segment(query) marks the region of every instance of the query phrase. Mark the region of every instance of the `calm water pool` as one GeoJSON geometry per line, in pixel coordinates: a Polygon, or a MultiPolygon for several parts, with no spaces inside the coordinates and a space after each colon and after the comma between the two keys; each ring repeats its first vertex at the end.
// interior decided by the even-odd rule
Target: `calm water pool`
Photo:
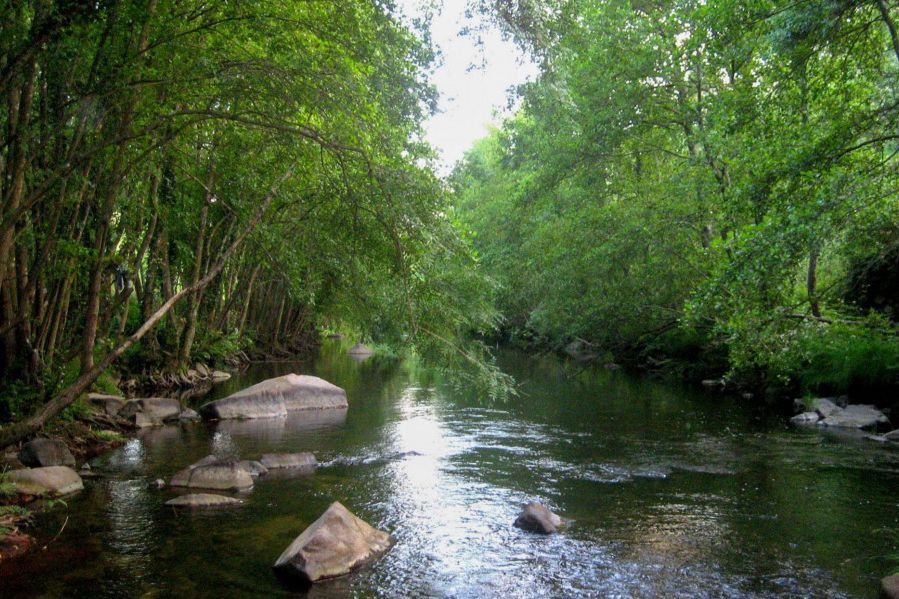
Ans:
{"type": "Polygon", "coordinates": [[[174,425],[143,432],[123,447],[91,462],[106,478],[86,482],[86,491],[38,518],[37,537],[46,544],[69,518],[60,537],[27,559],[0,566],[0,596],[89,597],[239,597],[286,594],[269,568],[283,549],[335,499],[398,540],[391,553],[353,575],[313,586],[309,597],[845,597],[877,597],[879,578],[898,565],[889,556],[899,552],[899,450],[862,440],[789,429],[782,417],[722,397],[700,394],[615,372],[584,372],[575,376],[556,360],[503,353],[500,364],[520,380],[524,397],[508,403],[488,404],[437,382],[429,373],[376,359],[356,364],[334,343],[309,362],[258,365],[213,391],[214,398],[287,371],[316,374],[346,388],[351,406],[345,417],[293,417],[283,420],[174,425]],[[261,478],[241,508],[197,513],[176,512],[163,505],[175,493],[147,486],[210,453],[254,459],[263,452],[314,451],[322,465],[314,476],[261,478]],[[561,535],[533,536],[510,526],[522,503],[539,499],[572,522],[561,535]]]}

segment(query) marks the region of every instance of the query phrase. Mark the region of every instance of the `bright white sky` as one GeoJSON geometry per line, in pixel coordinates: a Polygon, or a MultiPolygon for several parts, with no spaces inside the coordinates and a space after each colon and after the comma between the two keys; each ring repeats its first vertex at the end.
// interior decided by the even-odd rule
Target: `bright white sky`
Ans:
{"type": "MultiPolygon", "coordinates": [[[[487,125],[498,122],[495,111],[505,111],[508,103],[508,92],[510,88],[536,76],[538,68],[523,55],[511,41],[505,41],[497,30],[493,29],[468,36],[460,36],[459,32],[468,23],[464,14],[466,0],[443,0],[441,12],[432,20],[432,39],[442,54],[431,80],[440,92],[440,112],[425,124],[427,141],[440,151],[443,158],[441,172],[447,173],[473,143],[487,134],[487,125]],[[478,47],[475,35],[479,35],[484,45],[478,47]]],[[[405,15],[417,15],[423,0],[398,0],[397,4],[405,15]]]]}

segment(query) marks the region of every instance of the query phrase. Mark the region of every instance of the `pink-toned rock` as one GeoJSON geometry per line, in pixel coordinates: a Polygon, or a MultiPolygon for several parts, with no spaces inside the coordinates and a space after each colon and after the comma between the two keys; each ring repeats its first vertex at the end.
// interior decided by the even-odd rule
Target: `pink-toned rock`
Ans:
{"type": "Polygon", "coordinates": [[[393,541],[389,534],[374,528],[353,514],[338,502],[333,502],[322,515],[299,535],[284,551],[273,566],[277,574],[289,580],[297,580],[301,582],[313,582],[346,574],[363,564],[367,560],[388,550],[393,541]]]}
{"type": "Polygon", "coordinates": [[[260,382],[223,399],[204,404],[200,409],[201,415],[208,419],[260,418],[281,417],[286,416],[288,412],[321,409],[347,409],[346,391],[320,378],[306,375],[289,374],[260,382]]]}

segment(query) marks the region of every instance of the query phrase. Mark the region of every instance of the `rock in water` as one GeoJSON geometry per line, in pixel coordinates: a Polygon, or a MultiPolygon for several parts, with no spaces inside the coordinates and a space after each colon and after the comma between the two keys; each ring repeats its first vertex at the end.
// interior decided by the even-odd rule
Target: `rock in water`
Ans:
{"type": "Polygon", "coordinates": [[[237,463],[242,468],[254,478],[268,473],[268,468],[258,461],[248,460],[243,460],[237,463]]]}
{"type": "Polygon", "coordinates": [[[213,494],[199,493],[197,494],[190,494],[177,497],[166,502],[165,504],[176,507],[195,508],[201,508],[224,507],[240,505],[243,501],[235,498],[213,494]]]}
{"type": "Polygon", "coordinates": [[[139,427],[162,425],[165,421],[177,420],[181,412],[181,407],[178,399],[168,398],[143,398],[129,401],[118,413],[118,415],[131,421],[139,427]]]}
{"type": "Polygon", "coordinates": [[[515,521],[513,526],[532,532],[543,534],[551,534],[557,532],[558,527],[562,524],[562,519],[557,515],[552,512],[544,505],[536,502],[533,502],[526,505],[515,521]]]}
{"type": "Polygon", "coordinates": [[[71,468],[64,466],[45,467],[17,470],[7,473],[7,480],[14,484],[18,493],[29,495],[44,495],[59,496],[83,490],[83,482],[80,476],[71,468]]]}
{"type": "Polygon", "coordinates": [[[885,599],[899,599],[899,575],[886,576],[881,581],[881,596],[885,599]]]}
{"type": "Polygon", "coordinates": [[[24,445],[18,456],[19,460],[26,466],[33,467],[62,466],[75,467],[75,459],[64,442],[55,439],[39,438],[35,438],[24,445]]]}
{"type": "Polygon", "coordinates": [[[257,418],[282,417],[289,411],[320,409],[346,409],[348,405],[345,390],[317,377],[305,375],[288,374],[283,376],[263,381],[223,399],[207,403],[200,408],[200,413],[207,419],[257,418]]]}
{"type": "Polygon", "coordinates": [[[261,457],[260,461],[263,466],[268,469],[293,468],[315,469],[317,465],[317,461],[314,455],[308,452],[303,453],[281,454],[265,454],[261,457]]]}
{"type": "Polygon", "coordinates": [[[818,425],[830,427],[862,429],[876,429],[882,426],[889,426],[889,419],[881,412],[872,406],[868,405],[849,405],[844,408],[819,421],[818,425]]]}
{"type": "Polygon", "coordinates": [[[236,462],[218,462],[206,465],[190,466],[176,473],[170,481],[170,486],[221,490],[242,491],[251,489],[254,485],[253,480],[249,473],[236,462]]]}
{"type": "Polygon", "coordinates": [[[89,393],[87,397],[89,402],[108,415],[113,416],[117,415],[126,402],[125,398],[118,396],[95,393],[89,393]]]}
{"type": "Polygon", "coordinates": [[[388,550],[393,541],[390,535],[374,528],[353,514],[338,502],[334,502],[322,515],[299,535],[281,555],[273,566],[277,574],[287,579],[306,583],[347,574],[367,560],[388,550]]]}
{"type": "Polygon", "coordinates": [[[347,353],[352,356],[372,356],[374,352],[366,344],[358,343],[349,349],[347,353]]]}
{"type": "Polygon", "coordinates": [[[822,418],[826,418],[831,415],[840,411],[840,407],[830,399],[826,398],[818,398],[812,401],[811,409],[819,414],[822,418]]]}
{"type": "Polygon", "coordinates": [[[812,425],[817,423],[820,418],[818,412],[812,411],[810,412],[805,412],[798,415],[794,416],[790,419],[790,422],[795,425],[812,425]]]}
{"type": "Polygon", "coordinates": [[[231,378],[231,374],[223,371],[218,370],[214,370],[211,374],[211,378],[213,382],[221,382],[229,380],[231,378]]]}
{"type": "Polygon", "coordinates": [[[188,408],[181,412],[179,416],[179,420],[184,421],[196,421],[201,419],[198,413],[192,409],[188,408]]]}

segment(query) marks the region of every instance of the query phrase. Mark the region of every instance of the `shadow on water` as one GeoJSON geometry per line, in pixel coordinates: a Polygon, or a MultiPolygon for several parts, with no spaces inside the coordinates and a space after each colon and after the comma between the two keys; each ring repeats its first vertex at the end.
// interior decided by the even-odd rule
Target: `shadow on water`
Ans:
{"type": "Polygon", "coordinates": [[[182,424],[143,431],[121,448],[92,462],[106,477],[86,482],[86,490],[38,519],[36,534],[45,543],[56,535],[68,514],[68,526],[48,548],[16,563],[0,565],[0,596],[94,597],[151,596],[241,597],[291,594],[270,569],[280,552],[336,499],[366,520],[392,533],[398,542],[388,554],[356,573],[303,590],[308,597],[697,597],[876,597],[878,577],[891,569],[898,523],[899,450],[811,430],[790,430],[782,417],[727,398],[695,393],[617,372],[590,369],[575,376],[552,357],[534,358],[503,352],[499,364],[521,382],[522,398],[492,405],[456,389],[432,373],[375,357],[358,364],[344,354],[347,346],[329,342],[318,355],[304,362],[257,364],[192,403],[196,406],[272,376],[292,372],[316,374],[347,389],[350,410],[291,416],[285,419],[182,424]],[[238,509],[178,512],[164,505],[177,491],[149,489],[148,485],[209,454],[257,460],[263,453],[313,451],[321,464],[315,474],[263,476],[238,509]],[[539,538],[510,526],[522,502],[539,499],[572,521],[562,534],[539,538]]]}

